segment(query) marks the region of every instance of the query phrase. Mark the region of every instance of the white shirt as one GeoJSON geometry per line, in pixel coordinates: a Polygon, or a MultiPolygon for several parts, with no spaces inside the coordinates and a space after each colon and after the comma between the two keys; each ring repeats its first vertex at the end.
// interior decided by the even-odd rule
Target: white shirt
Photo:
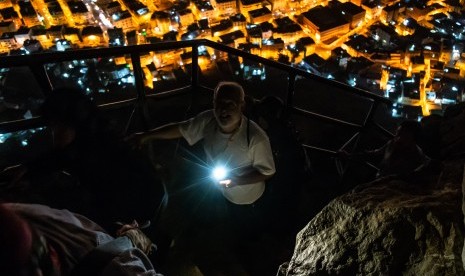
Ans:
{"type": "MultiPolygon", "coordinates": [[[[275,166],[268,136],[257,124],[243,116],[241,122],[239,129],[231,134],[226,134],[221,132],[214,116],[213,109],[202,113],[180,124],[179,128],[182,135],[190,145],[192,145],[203,139],[203,145],[207,158],[207,162],[212,168],[217,165],[222,165],[232,170],[238,175],[243,175],[255,169],[264,175],[271,175],[275,173],[275,166]],[[248,125],[249,131],[246,130],[248,125]]],[[[243,185],[234,186],[229,188],[223,187],[222,192],[226,199],[236,204],[251,204],[261,197],[265,189],[265,181],[243,185]]]]}

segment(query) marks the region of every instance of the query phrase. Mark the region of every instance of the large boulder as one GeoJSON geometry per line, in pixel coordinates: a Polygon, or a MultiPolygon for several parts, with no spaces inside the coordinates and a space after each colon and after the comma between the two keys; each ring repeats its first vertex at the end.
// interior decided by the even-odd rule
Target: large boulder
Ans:
{"type": "Polygon", "coordinates": [[[278,275],[464,275],[461,253],[464,242],[464,234],[461,185],[463,176],[463,161],[445,162],[441,175],[437,177],[424,177],[419,181],[404,181],[397,179],[385,179],[360,186],[350,192],[335,199],[319,213],[298,233],[294,253],[290,261],[280,266],[278,275]]]}

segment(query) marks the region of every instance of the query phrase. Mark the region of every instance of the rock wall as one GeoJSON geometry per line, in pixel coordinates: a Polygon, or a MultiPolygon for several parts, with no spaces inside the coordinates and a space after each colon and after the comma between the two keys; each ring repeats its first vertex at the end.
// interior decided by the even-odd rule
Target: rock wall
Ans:
{"type": "Polygon", "coordinates": [[[464,164],[463,160],[445,162],[442,172],[439,177],[423,175],[422,179],[412,179],[408,182],[396,179],[385,179],[360,186],[348,193],[335,199],[311,220],[297,235],[295,249],[291,260],[280,267],[277,275],[465,275],[461,257],[465,231],[463,224],[461,188],[464,164]]]}

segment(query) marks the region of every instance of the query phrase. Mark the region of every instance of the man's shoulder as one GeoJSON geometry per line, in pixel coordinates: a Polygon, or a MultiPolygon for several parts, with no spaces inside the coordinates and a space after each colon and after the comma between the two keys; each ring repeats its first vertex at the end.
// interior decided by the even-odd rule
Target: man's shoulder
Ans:
{"type": "Polygon", "coordinates": [[[194,118],[198,118],[213,119],[214,117],[214,113],[212,109],[208,109],[210,110],[206,110],[199,113],[195,116],[194,117],[194,118]]]}
{"type": "Polygon", "coordinates": [[[267,134],[258,124],[253,121],[248,119],[248,121],[246,127],[248,130],[249,135],[252,142],[258,143],[262,141],[269,141],[269,138],[267,134]]]}

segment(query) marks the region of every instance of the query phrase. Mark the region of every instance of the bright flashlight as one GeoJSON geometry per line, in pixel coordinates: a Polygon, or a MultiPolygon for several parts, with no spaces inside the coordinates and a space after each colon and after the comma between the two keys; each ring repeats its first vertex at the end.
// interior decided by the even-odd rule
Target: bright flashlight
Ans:
{"type": "Polygon", "coordinates": [[[225,167],[221,166],[216,166],[212,171],[212,177],[216,180],[221,181],[219,180],[223,180],[227,177],[228,173],[225,167]]]}

